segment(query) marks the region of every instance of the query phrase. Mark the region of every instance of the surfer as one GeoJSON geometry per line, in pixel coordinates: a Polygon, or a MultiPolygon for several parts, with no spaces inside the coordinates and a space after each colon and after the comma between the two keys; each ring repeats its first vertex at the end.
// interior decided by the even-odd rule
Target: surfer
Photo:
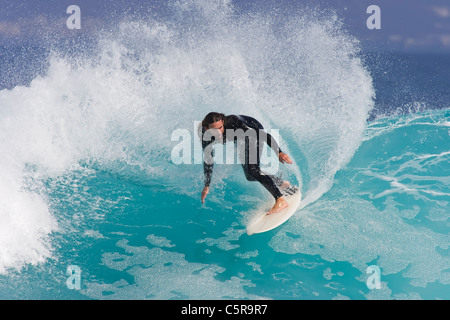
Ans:
{"type": "Polygon", "coordinates": [[[275,200],[274,205],[267,214],[271,214],[279,212],[288,207],[288,203],[281,194],[279,187],[289,187],[289,182],[283,181],[277,177],[265,174],[261,171],[260,164],[260,155],[262,154],[263,142],[265,141],[276,153],[280,162],[283,163],[293,164],[288,155],[282,152],[274,138],[263,130],[264,129],[260,122],[251,117],[242,115],[230,115],[226,116],[222,113],[210,112],[201,123],[202,131],[201,139],[205,157],[203,161],[205,181],[203,190],[201,194],[201,200],[203,204],[208,193],[212,175],[213,165],[211,159],[214,155],[212,148],[210,154],[205,153],[205,149],[214,142],[223,144],[228,141],[232,141],[237,142],[236,135],[232,134],[227,139],[227,131],[232,130],[233,133],[240,129],[246,134],[245,139],[245,158],[242,164],[246,178],[250,181],[259,181],[271,194],[275,200]],[[204,139],[205,132],[210,133],[215,139],[204,139]],[[256,139],[250,139],[247,133],[252,133],[256,139]],[[254,155],[253,150],[256,150],[256,158],[254,155]],[[249,130],[253,130],[253,132],[246,132],[249,130]]]}

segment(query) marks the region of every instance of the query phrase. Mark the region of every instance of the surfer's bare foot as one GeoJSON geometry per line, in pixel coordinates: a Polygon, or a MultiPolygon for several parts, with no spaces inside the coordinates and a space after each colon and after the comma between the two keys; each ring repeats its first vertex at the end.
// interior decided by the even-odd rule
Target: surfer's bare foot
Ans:
{"type": "Polygon", "coordinates": [[[287,202],[283,197],[281,197],[277,199],[275,204],[267,214],[267,215],[271,215],[272,214],[277,213],[288,207],[288,203],[287,202]]]}

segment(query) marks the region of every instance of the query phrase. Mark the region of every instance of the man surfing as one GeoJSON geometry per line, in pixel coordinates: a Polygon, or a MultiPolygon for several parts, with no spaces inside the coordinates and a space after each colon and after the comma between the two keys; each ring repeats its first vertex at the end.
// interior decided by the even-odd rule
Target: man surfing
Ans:
{"type": "Polygon", "coordinates": [[[246,135],[244,143],[245,152],[243,164],[242,164],[247,180],[260,182],[271,194],[275,200],[275,205],[266,213],[269,215],[279,212],[288,207],[288,203],[284,198],[279,188],[288,187],[290,183],[273,176],[265,174],[261,171],[260,164],[260,156],[262,152],[264,141],[273,149],[278,156],[279,161],[282,163],[293,164],[288,155],[282,152],[274,138],[263,130],[264,129],[260,122],[251,117],[242,115],[230,115],[226,116],[222,113],[210,112],[204,119],[201,124],[202,133],[201,137],[203,150],[205,155],[203,164],[204,168],[205,184],[200,198],[203,204],[208,193],[212,175],[213,165],[211,158],[215,155],[210,145],[214,142],[223,144],[229,141],[237,142],[236,135],[232,134],[226,134],[241,129],[246,135]],[[211,150],[211,155],[205,153],[205,149],[209,146],[211,150]],[[205,139],[206,132],[215,139],[205,139]],[[249,138],[249,133],[257,139],[249,138]],[[252,151],[256,150],[256,158],[252,151]]]}

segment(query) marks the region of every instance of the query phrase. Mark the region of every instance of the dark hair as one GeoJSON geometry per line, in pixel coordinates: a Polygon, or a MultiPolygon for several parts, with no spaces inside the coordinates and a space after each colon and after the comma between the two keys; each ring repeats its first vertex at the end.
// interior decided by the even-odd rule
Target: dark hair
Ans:
{"type": "Polygon", "coordinates": [[[202,122],[202,126],[204,127],[208,127],[209,125],[210,124],[215,122],[220,121],[225,119],[225,115],[221,113],[213,112],[209,112],[205,117],[202,122]]]}

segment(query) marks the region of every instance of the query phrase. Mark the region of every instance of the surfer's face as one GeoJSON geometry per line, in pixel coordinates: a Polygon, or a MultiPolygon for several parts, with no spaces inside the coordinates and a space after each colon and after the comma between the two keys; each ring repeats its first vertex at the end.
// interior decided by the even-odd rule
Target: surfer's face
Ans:
{"type": "Polygon", "coordinates": [[[224,131],[223,120],[219,120],[219,121],[209,124],[209,130],[211,130],[214,136],[218,138],[222,138],[224,131]]]}

